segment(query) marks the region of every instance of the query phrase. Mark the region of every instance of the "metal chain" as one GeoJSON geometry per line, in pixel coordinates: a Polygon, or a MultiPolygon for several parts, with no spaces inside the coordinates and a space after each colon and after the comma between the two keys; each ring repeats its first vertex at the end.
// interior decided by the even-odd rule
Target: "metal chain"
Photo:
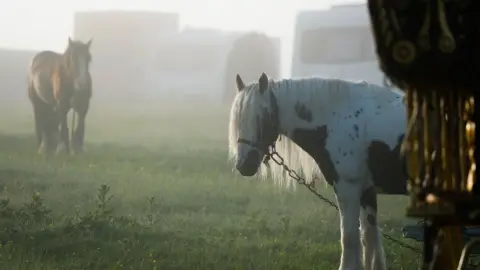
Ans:
{"type": "MultiPolygon", "coordinates": [[[[299,175],[296,171],[289,168],[284,162],[284,160],[276,150],[274,146],[270,146],[269,151],[265,158],[263,162],[267,165],[269,160],[273,160],[276,164],[282,167],[284,171],[286,171],[290,177],[294,179],[297,183],[304,186],[318,198],[325,202],[337,210],[340,208],[333,202],[319,193],[312,184],[307,184],[306,180],[299,175]]],[[[416,253],[422,254],[421,250],[417,248],[407,244],[385,233],[380,232],[384,238],[391,241],[404,248],[406,248],[416,253]]]]}

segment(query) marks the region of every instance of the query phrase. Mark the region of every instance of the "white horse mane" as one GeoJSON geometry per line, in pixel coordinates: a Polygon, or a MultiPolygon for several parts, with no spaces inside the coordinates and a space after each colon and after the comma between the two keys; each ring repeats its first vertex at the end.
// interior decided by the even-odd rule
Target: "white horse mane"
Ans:
{"type": "MultiPolygon", "coordinates": [[[[312,109],[312,113],[316,113],[314,108],[319,108],[318,103],[333,95],[340,100],[348,97],[352,91],[345,91],[346,89],[357,90],[351,85],[358,84],[368,84],[376,95],[387,92],[389,96],[395,92],[389,91],[384,91],[389,88],[370,84],[364,81],[349,81],[338,79],[326,79],[313,77],[311,78],[275,80],[270,80],[269,85],[269,91],[274,91],[279,107],[284,109],[278,114],[288,114],[287,108],[291,107],[293,116],[294,105],[297,101],[312,109]]],[[[326,182],[323,175],[314,159],[290,139],[281,133],[276,143],[276,150],[283,158],[285,163],[290,169],[294,170],[309,183],[326,182]]],[[[253,101],[258,92],[258,83],[254,82],[247,85],[243,91],[237,93],[233,102],[230,113],[229,132],[229,160],[234,162],[237,156],[238,137],[239,135],[238,124],[244,121],[255,121],[256,116],[262,113],[260,106],[251,106],[256,111],[244,113],[242,110],[246,107],[241,104],[253,101]]],[[[272,178],[275,184],[285,187],[296,187],[294,181],[282,167],[270,160],[270,166],[266,166],[262,163],[259,173],[262,179],[272,178]]]]}

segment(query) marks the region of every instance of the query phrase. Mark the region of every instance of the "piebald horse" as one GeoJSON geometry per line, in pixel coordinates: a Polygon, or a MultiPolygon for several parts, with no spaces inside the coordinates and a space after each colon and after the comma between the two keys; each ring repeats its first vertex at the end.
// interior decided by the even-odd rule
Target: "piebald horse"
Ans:
{"type": "Polygon", "coordinates": [[[91,60],[90,49],[92,41],[91,39],[86,43],[69,38],[67,47],[63,54],[50,51],[41,51],[34,56],[29,67],[28,86],[28,94],[33,107],[36,137],[39,147],[38,153],[52,153],[56,147],[57,153],[65,152],[69,153],[70,149],[67,119],[68,113],[72,107],[74,111],[73,119],[78,116],[77,124],[72,133],[72,147],[75,152],[83,152],[83,147],[85,128],[85,120],[92,94],[92,83],[89,71],[89,64],[91,60]]]}
{"type": "Polygon", "coordinates": [[[270,80],[264,72],[258,81],[245,85],[240,76],[235,77],[238,91],[231,107],[229,127],[229,153],[239,173],[244,176],[252,176],[258,173],[263,177],[272,176],[275,182],[283,186],[291,186],[292,180],[282,170],[282,166],[265,166],[261,160],[269,153],[269,147],[275,144],[276,150],[284,159],[286,165],[303,175],[308,183],[320,178],[333,186],[340,213],[342,255],[338,269],[387,269],[380,231],[377,225],[377,193],[407,195],[406,182],[407,176],[400,155],[400,148],[406,127],[406,116],[403,101],[403,93],[392,89],[363,82],[357,82],[334,79],[313,78],[270,80]]]}

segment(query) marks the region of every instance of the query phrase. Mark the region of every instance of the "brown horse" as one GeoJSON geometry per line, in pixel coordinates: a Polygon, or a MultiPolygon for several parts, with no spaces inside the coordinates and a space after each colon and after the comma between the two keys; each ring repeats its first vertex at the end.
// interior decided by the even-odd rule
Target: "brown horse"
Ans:
{"type": "Polygon", "coordinates": [[[79,152],[83,150],[85,126],[85,118],[88,111],[90,99],[92,94],[92,85],[89,67],[91,56],[89,51],[92,40],[85,43],[69,38],[67,47],[64,53],[60,54],[52,51],[43,51],[36,54],[32,59],[29,70],[28,87],[29,97],[34,109],[35,132],[39,146],[39,153],[51,153],[56,145],[58,153],[63,152],[70,153],[67,119],[68,112],[73,108],[74,114],[78,116],[77,126],[72,134],[72,147],[75,152],[79,152]]]}

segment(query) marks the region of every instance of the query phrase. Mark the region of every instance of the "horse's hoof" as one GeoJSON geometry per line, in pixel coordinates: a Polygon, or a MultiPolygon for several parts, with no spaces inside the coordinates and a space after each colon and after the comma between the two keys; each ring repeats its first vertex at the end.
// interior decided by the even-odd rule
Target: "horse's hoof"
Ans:
{"type": "Polygon", "coordinates": [[[47,153],[47,149],[45,145],[45,144],[42,143],[39,148],[37,152],[39,153],[37,154],[43,155],[47,153]]]}
{"type": "Polygon", "coordinates": [[[83,148],[84,147],[79,146],[76,146],[72,147],[73,151],[72,151],[74,155],[79,155],[84,153],[85,152],[83,148]]]}
{"type": "Polygon", "coordinates": [[[67,149],[65,145],[65,144],[62,143],[58,145],[56,151],[56,153],[57,155],[67,153],[67,149]]]}
{"type": "Polygon", "coordinates": [[[85,152],[86,151],[82,149],[78,149],[80,150],[75,151],[75,155],[79,156],[84,154],[85,152]]]}

